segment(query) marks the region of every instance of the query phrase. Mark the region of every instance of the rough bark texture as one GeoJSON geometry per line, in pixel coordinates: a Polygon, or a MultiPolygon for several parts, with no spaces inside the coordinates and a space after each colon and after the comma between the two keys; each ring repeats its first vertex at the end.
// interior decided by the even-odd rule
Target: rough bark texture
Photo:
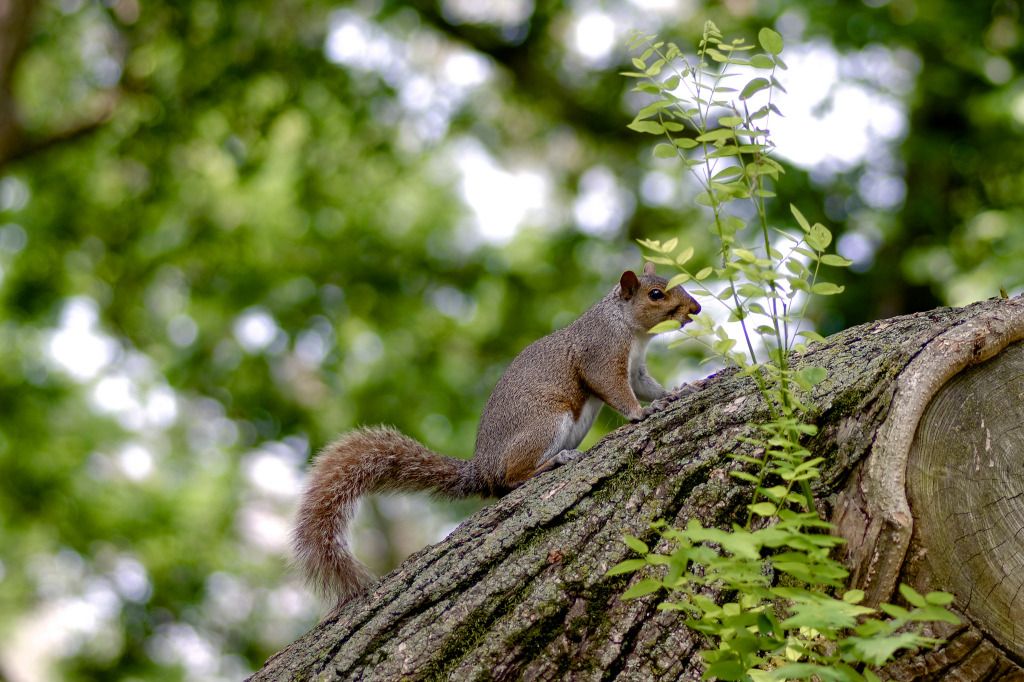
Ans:
{"type": "MultiPolygon", "coordinates": [[[[707,524],[727,524],[739,516],[750,492],[728,475],[739,436],[766,413],[751,382],[726,371],[702,381],[700,388],[640,424],[626,426],[607,436],[582,461],[537,478],[467,520],[444,541],[417,553],[330,619],[269,660],[252,679],[454,679],[599,680],[700,679],[699,639],[676,614],[656,611],[657,596],[625,602],[618,597],[637,576],[605,577],[606,570],[631,554],[620,540],[624,532],[653,540],[649,522],[663,518],[680,525],[695,517],[707,524]]],[[[997,356],[1007,345],[1024,338],[1024,299],[986,301],[961,309],[942,309],[855,327],[811,348],[795,362],[827,367],[829,375],[808,400],[819,433],[808,446],[827,460],[817,493],[822,512],[833,518],[848,541],[846,557],[856,581],[876,601],[890,599],[899,580],[927,588],[950,587],[929,562],[931,548],[945,551],[961,542],[949,527],[916,527],[906,493],[907,460],[926,467],[911,451],[917,426],[937,391],[964,368],[997,356]]],[[[976,615],[983,602],[958,593],[958,607],[965,610],[965,626],[939,632],[949,643],[936,651],[902,660],[885,672],[892,679],[1024,679],[1013,636],[976,615]]],[[[1023,496],[1008,489],[1001,502],[1017,514],[1000,541],[1018,563],[1002,565],[1016,574],[1010,585],[1018,589],[1023,496]]],[[[1015,473],[998,474],[1020,483],[1021,452],[1009,450],[997,465],[1015,473]]],[[[993,409],[1008,412],[990,395],[993,409]]]]}

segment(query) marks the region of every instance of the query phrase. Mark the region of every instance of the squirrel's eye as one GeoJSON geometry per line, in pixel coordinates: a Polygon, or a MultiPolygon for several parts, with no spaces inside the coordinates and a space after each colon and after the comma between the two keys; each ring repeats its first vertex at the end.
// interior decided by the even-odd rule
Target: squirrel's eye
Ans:
{"type": "Polygon", "coordinates": [[[650,300],[659,300],[665,297],[664,293],[659,289],[653,289],[648,293],[650,300]]]}

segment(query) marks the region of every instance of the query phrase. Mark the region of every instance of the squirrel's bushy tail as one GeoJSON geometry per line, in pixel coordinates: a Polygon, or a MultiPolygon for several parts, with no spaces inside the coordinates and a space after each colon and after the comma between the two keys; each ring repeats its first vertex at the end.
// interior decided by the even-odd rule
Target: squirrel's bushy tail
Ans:
{"type": "Polygon", "coordinates": [[[359,429],[347,434],[325,447],[316,457],[300,505],[293,537],[293,546],[296,558],[308,580],[327,594],[337,597],[340,606],[375,578],[351,553],[348,542],[347,529],[358,499],[368,493],[430,490],[453,497],[462,497],[478,492],[470,461],[454,459],[433,452],[415,440],[391,428],[376,427],[359,429]]]}

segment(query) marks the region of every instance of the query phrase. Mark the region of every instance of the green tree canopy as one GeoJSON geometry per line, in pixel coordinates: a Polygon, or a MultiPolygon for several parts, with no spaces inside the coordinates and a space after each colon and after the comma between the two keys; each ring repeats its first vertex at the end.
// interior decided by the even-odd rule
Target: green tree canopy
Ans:
{"type": "MultiPolygon", "coordinates": [[[[983,298],[1023,285],[1024,88],[1019,2],[728,2],[721,5],[625,0],[594,6],[557,2],[279,2],[13,0],[0,18],[0,534],[0,629],[4,636],[0,668],[8,679],[236,679],[316,620],[319,606],[284,565],[289,517],[308,457],[335,434],[358,424],[388,422],[441,451],[470,454],[479,410],[504,366],[525,344],[574,318],[640,259],[631,239],[679,237],[694,244],[697,261],[715,258],[691,183],[650,153],[653,139],[625,129],[639,102],[618,73],[629,66],[624,41],[629,28],[657,31],[691,45],[707,17],[734,34],[773,24],[787,39],[790,136],[777,136],[788,171],[779,189],[776,221],[788,220],[788,202],[818,209],[854,266],[844,296],[813,312],[823,333],[876,317],[983,298]]],[[[359,547],[382,571],[458,519],[464,506],[424,515],[422,502],[368,504],[377,519],[362,530],[359,547]]],[[[652,364],[659,377],[696,375],[705,371],[662,352],[652,364]]],[[[606,413],[601,430],[618,423],[606,413]]]]}

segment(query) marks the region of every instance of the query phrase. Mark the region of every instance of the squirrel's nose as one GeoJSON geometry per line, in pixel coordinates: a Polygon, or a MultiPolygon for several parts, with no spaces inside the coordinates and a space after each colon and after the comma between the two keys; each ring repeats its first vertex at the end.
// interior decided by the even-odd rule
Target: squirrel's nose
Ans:
{"type": "Polygon", "coordinates": [[[702,309],[699,303],[695,300],[691,298],[690,311],[691,314],[696,314],[700,313],[702,309]]]}

